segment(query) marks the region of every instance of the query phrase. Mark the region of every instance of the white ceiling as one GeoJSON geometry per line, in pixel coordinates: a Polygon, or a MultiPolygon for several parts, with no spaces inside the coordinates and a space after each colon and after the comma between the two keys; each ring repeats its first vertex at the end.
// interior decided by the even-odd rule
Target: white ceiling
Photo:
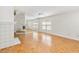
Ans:
{"type": "Polygon", "coordinates": [[[13,8],[18,12],[16,13],[25,13],[27,19],[32,19],[40,17],[50,16],[51,15],[55,15],[68,12],[72,11],[76,10],[74,11],[79,10],[79,7],[75,6],[74,7],[72,6],[20,6],[22,7],[18,6],[13,8]]]}

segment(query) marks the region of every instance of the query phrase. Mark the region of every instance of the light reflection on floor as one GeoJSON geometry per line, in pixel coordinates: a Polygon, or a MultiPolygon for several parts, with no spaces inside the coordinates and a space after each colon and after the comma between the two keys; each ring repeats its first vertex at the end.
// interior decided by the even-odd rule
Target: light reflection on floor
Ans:
{"type": "Polygon", "coordinates": [[[51,36],[50,36],[46,34],[42,34],[42,42],[48,45],[51,45],[52,41],[51,36]]]}
{"type": "Polygon", "coordinates": [[[33,32],[32,34],[33,40],[38,40],[38,32],[34,31],[33,32]]]}
{"type": "MultiPolygon", "coordinates": [[[[42,36],[42,43],[49,45],[51,45],[52,41],[51,36],[50,36],[46,34],[42,34],[41,38],[42,36]]],[[[38,32],[34,31],[33,32],[32,37],[33,35],[33,40],[39,40],[38,36],[38,32]]]]}

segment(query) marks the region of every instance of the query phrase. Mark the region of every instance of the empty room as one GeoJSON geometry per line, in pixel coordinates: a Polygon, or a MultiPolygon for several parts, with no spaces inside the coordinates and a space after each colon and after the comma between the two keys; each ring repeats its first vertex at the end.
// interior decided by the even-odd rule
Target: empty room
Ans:
{"type": "Polygon", "coordinates": [[[0,6],[0,53],[79,53],[79,7],[77,6],[0,6]]]}

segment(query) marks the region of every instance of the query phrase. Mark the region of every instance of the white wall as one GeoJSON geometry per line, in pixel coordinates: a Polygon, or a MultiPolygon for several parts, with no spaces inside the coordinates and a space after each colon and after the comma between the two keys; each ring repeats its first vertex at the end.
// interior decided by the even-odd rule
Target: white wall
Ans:
{"type": "Polygon", "coordinates": [[[10,22],[8,21],[13,22],[15,20],[12,18],[13,16],[13,7],[3,6],[5,7],[1,6],[0,7],[0,22],[3,22],[1,21],[6,22],[10,22]]]}
{"type": "Polygon", "coordinates": [[[0,5],[0,49],[3,48],[11,46],[17,44],[16,40],[14,38],[14,14],[13,16],[14,11],[13,7],[7,7],[9,6],[3,7],[5,6],[1,7],[0,5]]]}
{"type": "Polygon", "coordinates": [[[15,31],[20,30],[22,30],[22,26],[25,25],[25,15],[22,13],[18,14],[14,17],[14,21],[17,23],[13,26],[15,27],[15,31]]]}
{"type": "Polygon", "coordinates": [[[14,33],[13,35],[14,31],[13,33],[14,29],[13,18],[13,8],[11,7],[0,7],[0,41],[4,40],[2,41],[4,41],[9,39],[10,37],[10,39],[14,37],[14,33]]]}
{"type": "MultiPolygon", "coordinates": [[[[53,30],[49,31],[48,32],[49,33],[55,34],[67,37],[75,39],[74,38],[76,39],[74,40],[79,40],[79,11],[77,10],[78,11],[74,11],[70,12],[57,15],[46,17],[38,19],[33,19],[36,20],[40,20],[40,23],[42,23],[44,21],[51,21],[52,23],[52,29],[53,30]]],[[[42,30],[40,26],[39,30],[43,32],[45,32],[47,31],[42,30]]],[[[39,22],[38,21],[38,23],[39,23],[39,22]]],[[[40,24],[40,25],[41,25],[42,24],[40,24]]]]}
{"type": "Polygon", "coordinates": [[[54,33],[66,36],[74,38],[77,38],[79,41],[79,11],[74,11],[76,12],[68,13],[64,14],[53,17],[52,20],[53,24],[52,22],[52,33],[54,33]]]}

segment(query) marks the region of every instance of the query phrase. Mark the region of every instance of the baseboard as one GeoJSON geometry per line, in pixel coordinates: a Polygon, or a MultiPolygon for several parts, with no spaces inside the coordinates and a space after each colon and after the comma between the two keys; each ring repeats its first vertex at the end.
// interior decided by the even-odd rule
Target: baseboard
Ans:
{"type": "Polygon", "coordinates": [[[64,35],[53,33],[54,34],[50,33],[53,35],[59,36],[64,38],[74,40],[79,41],[79,39],[74,37],[69,37],[71,36],[64,35]]]}
{"type": "Polygon", "coordinates": [[[79,38],[69,36],[60,34],[47,32],[43,32],[39,31],[39,32],[44,33],[51,34],[49,35],[54,35],[65,38],[67,39],[79,41],[79,38]]]}

